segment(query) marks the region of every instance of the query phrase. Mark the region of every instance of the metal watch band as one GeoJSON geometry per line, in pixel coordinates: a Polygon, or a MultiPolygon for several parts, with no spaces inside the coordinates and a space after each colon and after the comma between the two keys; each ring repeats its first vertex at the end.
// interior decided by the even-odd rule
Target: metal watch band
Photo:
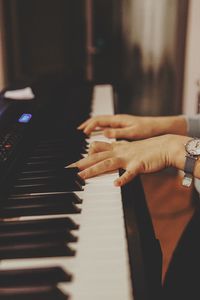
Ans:
{"type": "Polygon", "coordinates": [[[194,168],[196,161],[199,158],[192,156],[186,155],[185,165],[184,166],[184,170],[185,174],[182,182],[182,185],[186,187],[190,187],[191,183],[192,183],[193,177],[194,168]]]}
{"type": "Polygon", "coordinates": [[[194,175],[193,174],[194,168],[197,158],[198,157],[190,156],[186,155],[186,158],[184,168],[184,172],[187,173],[194,175]]]}

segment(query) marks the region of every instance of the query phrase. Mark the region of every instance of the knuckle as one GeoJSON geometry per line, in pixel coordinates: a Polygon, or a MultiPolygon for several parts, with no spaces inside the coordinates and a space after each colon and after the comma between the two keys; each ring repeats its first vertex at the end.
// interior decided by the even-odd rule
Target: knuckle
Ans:
{"type": "Polygon", "coordinates": [[[94,161],[98,161],[102,160],[102,157],[101,152],[96,152],[98,153],[94,153],[93,158],[94,161]]]}
{"type": "Polygon", "coordinates": [[[139,171],[142,173],[149,169],[148,167],[148,163],[144,161],[141,161],[138,167],[139,171]]]}
{"type": "Polygon", "coordinates": [[[97,121],[95,120],[91,120],[90,125],[90,127],[92,127],[96,126],[97,121]]]}
{"type": "Polygon", "coordinates": [[[98,142],[95,141],[91,143],[90,148],[95,149],[97,147],[98,143],[98,142]]]}
{"type": "Polygon", "coordinates": [[[89,178],[93,176],[94,174],[94,166],[90,167],[88,167],[88,168],[84,170],[84,174],[85,178],[89,178]]]}
{"type": "Polygon", "coordinates": [[[118,167],[122,166],[123,161],[121,157],[116,157],[112,160],[114,160],[115,165],[120,166],[118,167]]]}
{"type": "Polygon", "coordinates": [[[82,178],[86,179],[87,178],[90,176],[89,172],[86,168],[86,170],[82,171],[82,178]]]}
{"type": "Polygon", "coordinates": [[[111,129],[105,129],[104,132],[106,136],[110,138],[114,138],[115,136],[113,134],[113,130],[111,129]]]}
{"type": "Polygon", "coordinates": [[[80,171],[82,169],[82,165],[80,161],[77,162],[73,165],[78,168],[80,171]]]}
{"type": "Polygon", "coordinates": [[[123,186],[126,182],[125,178],[123,177],[122,178],[121,176],[120,181],[123,186]]]}
{"type": "Polygon", "coordinates": [[[128,170],[127,170],[125,174],[125,178],[127,179],[131,177],[132,175],[132,171],[128,170]]]}
{"type": "Polygon", "coordinates": [[[104,165],[106,168],[106,169],[111,167],[113,164],[113,159],[112,158],[108,158],[108,159],[104,161],[104,165]]]}

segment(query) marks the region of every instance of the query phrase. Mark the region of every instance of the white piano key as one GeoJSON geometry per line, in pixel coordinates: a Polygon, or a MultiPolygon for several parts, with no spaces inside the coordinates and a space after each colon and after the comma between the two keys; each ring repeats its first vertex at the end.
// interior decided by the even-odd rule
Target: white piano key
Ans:
{"type": "MultiPolygon", "coordinates": [[[[72,299],[79,300],[96,300],[100,299],[109,300],[113,299],[126,300],[133,300],[128,261],[128,253],[126,237],[123,210],[121,198],[121,189],[114,186],[113,181],[120,175],[115,170],[114,172],[106,173],[86,180],[86,185],[83,192],[77,194],[84,199],[83,203],[80,224],[79,241],[77,251],[77,265],[79,265],[79,271],[76,276],[73,287],[72,295],[72,299]]],[[[93,115],[104,114],[113,114],[112,91],[111,86],[99,86],[94,89],[93,115]]],[[[116,140],[104,137],[101,132],[96,132],[87,139],[89,144],[95,141],[112,142],[116,140]]]]}
{"type": "Polygon", "coordinates": [[[114,113],[113,104],[113,90],[111,85],[98,85],[94,87],[93,98],[92,111],[91,116],[106,114],[112,114],[114,113]]]}

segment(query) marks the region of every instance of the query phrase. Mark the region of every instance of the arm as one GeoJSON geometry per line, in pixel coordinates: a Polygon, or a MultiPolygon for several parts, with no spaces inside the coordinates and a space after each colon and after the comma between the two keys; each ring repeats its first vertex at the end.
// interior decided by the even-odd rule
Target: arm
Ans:
{"type": "Polygon", "coordinates": [[[187,122],[188,132],[187,134],[190,136],[196,137],[200,137],[200,114],[198,114],[196,115],[191,117],[191,116],[187,118],[187,122]]]}
{"type": "Polygon", "coordinates": [[[173,134],[186,135],[187,131],[187,122],[185,116],[173,116],[151,117],[142,117],[138,116],[126,115],[120,114],[122,115],[109,115],[97,116],[89,119],[80,125],[77,129],[83,130],[86,134],[90,134],[94,130],[99,127],[103,130],[105,136],[111,138],[124,138],[132,140],[133,139],[141,139],[170,133],[173,134]]]}

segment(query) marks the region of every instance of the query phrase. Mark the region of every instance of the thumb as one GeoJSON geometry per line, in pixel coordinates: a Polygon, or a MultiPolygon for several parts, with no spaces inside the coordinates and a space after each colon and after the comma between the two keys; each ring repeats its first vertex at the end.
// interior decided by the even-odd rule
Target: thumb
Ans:
{"type": "Polygon", "coordinates": [[[118,178],[114,181],[114,185],[117,186],[122,186],[131,181],[137,174],[137,170],[131,169],[132,170],[127,170],[118,178]]]}

